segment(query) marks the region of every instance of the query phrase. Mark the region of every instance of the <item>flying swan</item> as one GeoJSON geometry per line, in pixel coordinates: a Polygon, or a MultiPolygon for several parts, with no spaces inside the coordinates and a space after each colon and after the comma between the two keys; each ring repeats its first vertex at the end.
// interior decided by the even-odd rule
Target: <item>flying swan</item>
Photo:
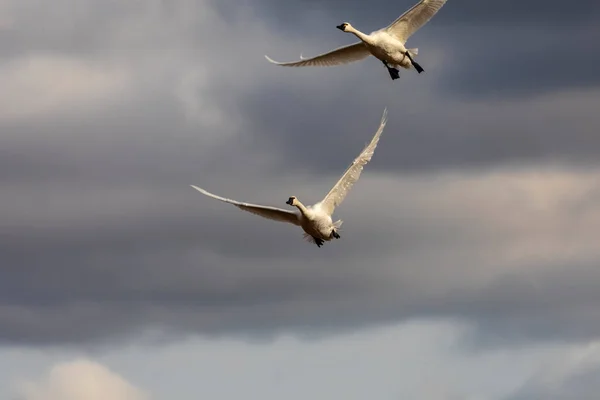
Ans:
{"type": "Polygon", "coordinates": [[[388,70],[392,80],[399,79],[399,67],[407,69],[414,67],[419,74],[425,70],[413,58],[419,53],[417,48],[406,49],[405,44],[408,39],[412,35],[432,18],[446,2],[446,0],[421,0],[387,27],[368,34],[363,33],[356,29],[349,23],[345,22],[335,28],[351,33],[359,38],[360,42],[339,48],[312,58],[302,58],[298,61],[292,62],[278,62],[265,55],[266,59],[272,63],[282,66],[294,67],[309,66],[333,66],[361,60],[371,55],[382,61],[388,70]]]}
{"type": "Polygon", "coordinates": [[[341,238],[338,232],[342,223],[341,219],[333,223],[331,217],[336,207],[340,205],[354,184],[359,178],[363,168],[371,159],[387,121],[387,109],[384,110],[380,125],[372,140],[352,163],[324,199],[312,206],[305,206],[294,196],[289,197],[286,204],[297,207],[300,212],[294,212],[273,207],[240,202],[215,195],[199,187],[191,185],[192,187],[205,195],[233,205],[241,209],[269,219],[293,224],[301,227],[304,231],[304,238],[320,247],[327,241],[341,238]]]}

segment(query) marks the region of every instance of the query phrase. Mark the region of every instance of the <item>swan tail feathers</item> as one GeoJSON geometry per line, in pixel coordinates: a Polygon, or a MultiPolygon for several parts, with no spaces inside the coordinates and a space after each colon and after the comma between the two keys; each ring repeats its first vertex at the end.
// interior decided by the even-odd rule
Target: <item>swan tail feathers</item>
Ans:
{"type": "Polygon", "coordinates": [[[336,230],[341,230],[341,226],[343,222],[342,220],[339,220],[333,223],[333,224],[336,230]]]}
{"type": "Polygon", "coordinates": [[[314,239],[313,236],[306,233],[303,233],[303,236],[306,241],[313,244],[317,244],[316,243],[314,239]]]}

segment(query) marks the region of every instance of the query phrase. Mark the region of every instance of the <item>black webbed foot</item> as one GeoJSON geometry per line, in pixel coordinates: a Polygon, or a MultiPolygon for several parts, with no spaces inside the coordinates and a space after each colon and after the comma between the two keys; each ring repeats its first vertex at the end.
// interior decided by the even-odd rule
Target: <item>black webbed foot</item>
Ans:
{"type": "Polygon", "coordinates": [[[387,62],[383,61],[382,61],[384,65],[388,70],[389,73],[392,80],[399,79],[399,70],[395,68],[390,67],[387,62]]]}
{"type": "Polygon", "coordinates": [[[400,78],[399,74],[399,70],[397,69],[388,67],[388,71],[392,80],[395,80],[400,78]]]}
{"type": "Polygon", "coordinates": [[[340,235],[334,230],[332,232],[332,236],[336,239],[340,239],[340,235]]]}
{"type": "Polygon", "coordinates": [[[419,74],[425,71],[424,70],[417,62],[415,62],[409,52],[406,52],[406,55],[409,59],[414,68],[416,69],[419,74]]]}
{"type": "Polygon", "coordinates": [[[319,248],[324,244],[324,240],[319,238],[313,237],[314,240],[316,244],[319,248]]]}

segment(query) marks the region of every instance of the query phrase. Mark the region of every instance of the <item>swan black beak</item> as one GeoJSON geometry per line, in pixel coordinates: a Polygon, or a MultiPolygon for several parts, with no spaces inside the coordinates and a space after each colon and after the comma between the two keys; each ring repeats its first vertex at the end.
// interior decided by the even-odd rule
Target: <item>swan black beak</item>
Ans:
{"type": "Polygon", "coordinates": [[[286,201],[287,206],[288,205],[292,205],[292,199],[288,199],[288,201],[286,201]]]}
{"type": "Polygon", "coordinates": [[[335,27],[338,29],[344,31],[344,24],[342,24],[335,27]]]}

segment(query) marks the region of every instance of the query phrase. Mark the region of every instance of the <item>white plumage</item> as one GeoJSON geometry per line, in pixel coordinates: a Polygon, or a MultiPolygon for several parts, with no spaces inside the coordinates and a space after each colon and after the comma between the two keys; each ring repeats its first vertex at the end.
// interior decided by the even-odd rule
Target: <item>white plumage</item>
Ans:
{"type": "Polygon", "coordinates": [[[291,67],[314,66],[333,66],[361,60],[371,55],[382,61],[388,70],[392,79],[399,78],[399,67],[407,69],[414,67],[419,73],[423,72],[423,68],[413,60],[418,53],[418,49],[407,49],[404,44],[412,35],[435,15],[447,0],[421,0],[388,26],[370,34],[366,34],[356,29],[346,22],[340,24],[337,28],[353,34],[359,38],[360,42],[342,47],[315,57],[292,62],[278,62],[265,55],[266,59],[277,65],[291,67]]]}
{"type": "Polygon", "coordinates": [[[364,167],[371,159],[387,121],[387,109],[385,109],[378,129],[370,142],[356,158],[326,196],[319,202],[311,206],[304,206],[294,195],[289,198],[286,204],[297,207],[300,212],[294,212],[279,208],[242,202],[215,195],[199,187],[190,185],[195,189],[205,195],[233,205],[245,211],[273,220],[290,223],[302,227],[305,233],[304,237],[320,247],[324,242],[340,237],[338,231],[342,223],[341,219],[334,222],[331,217],[336,207],[340,205],[352,187],[358,180],[364,167]]]}

